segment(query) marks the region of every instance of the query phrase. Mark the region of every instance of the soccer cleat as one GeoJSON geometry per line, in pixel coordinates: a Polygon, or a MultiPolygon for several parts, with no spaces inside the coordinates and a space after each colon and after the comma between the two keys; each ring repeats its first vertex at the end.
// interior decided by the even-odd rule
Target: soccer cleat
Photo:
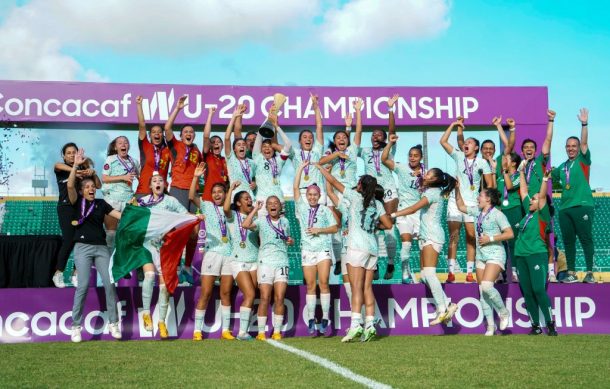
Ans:
{"type": "Polygon", "coordinates": [[[344,343],[350,342],[355,339],[360,339],[363,334],[363,327],[359,326],[355,328],[350,328],[347,334],[342,338],[341,342],[344,343]]]}
{"type": "Polygon", "coordinates": [[[445,318],[443,322],[446,324],[450,322],[453,316],[457,310],[458,309],[458,305],[454,303],[450,303],[450,304],[447,309],[445,318]]]}
{"type": "Polygon", "coordinates": [[[407,262],[406,261],[402,263],[402,283],[405,284],[409,284],[412,282],[411,279],[410,270],[407,262]]]}
{"type": "Polygon", "coordinates": [[[468,273],[465,280],[465,283],[475,283],[476,281],[472,273],[468,273]]]}
{"type": "Polygon", "coordinates": [[[144,313],[142,317],[144,325],[145,330],[151,332],[153,331],[153,328],[152,319],[149,313],[144,313]]]}
{"type": "Polygon", "coordinates": [[[495,324],[490,324],[492,325],[487,325],[485,334],[483,335],[487,336],[491,336],[495,335],[495,333],[496,329],[495,324]]]}
{"type": "Polygon", "coordinates": [[[169,335],[168,332],[166,325],[164,321],[159,321],[158,324],[158,328],[159,334],[161,339],[167,339],[169,335]]]}
{"type": "Polygon", "coordinates": [[[556,328],[555,321],[549,321],[551,322],[547,323],[547,335],[550,336],[558,336],[558,334],[556,328]]]}
{"type": "Polygon", "coordinates": [[[118,322],[116,323],[111,323],[109,324],[109,328],[111,336],[115,339],[121,339],[122,337],[121,331],[119,327],[119,323],[118,322]]]}
{"type": "Polygon", "coordinates": [[[258,333],[257,337],[256,335],[256,340],[262,341],[266,341],[266,337],[265,333],[258,333]]]}
{"type": "Polygon", "coordinates": [[[552,283],[556,283],[558,282],[556,276],[554,272],[549,272],[548,277],[548,282],[552,283]]]}
{"type": "Polygon", "coordinates": [[[447,311],[443,312],[437,312],[437,314],[436,318],[431,321],[430,321],[429,325],[437,325],[442,323],[445,322],[445,321],[447,317],[447,311]]]}
{"type": "Polygon", "coordinates": [[[588,271],[585,276],[582,282],[585,283],[594,283],[596,282],[592,272],[590,271],[588,271]]]}
{"type": "Polygon", "coordinates": [[[337,261],[335,265],[334,271],[334,275],[341,275],[341,261],[337,261]]]}
{"type": "Polygon", "coordinates": [[[535,324],[532,324],[531,327],[531,329],[528,335],[540,335],[542,334],[542,330],[539,325],[535,324]]]}
{"type": "Polygon", "coordinates": [[[512,275],[512,282],[515,283],[519,283],[519,278],[517,273],[515,272],[513,272],[512,275]]]}
{"type": "Polygon", "coordinates": [[[361,340],[361,342],[368,342],[374,339],[377,333],[376,330],[376,328],[372,325],[370,326],[364,330],[363,336],[361,340]]]}
{"type": "Polygon", "coordinates": [[[499,314],[500,321],[499,322],[499,329],[500,331],[504,331],[508,326],[510,317],[510,314],[507,310],[506,314],[499,314]]]}
{"type": "Polygon", "coordinates": [[[274,332],[272,335],[272,340],[281,340],[282,338],[282,336],[280,332],[274,332]]]}
{"type": "Polygon", "coordinates": [[[446,283],[454,283],[455,281],[455,274],[451,272],[449,272],[447,276],[446,283]]]}
{"type": "Polygon", "coordinates": [[[221,340],[235,340],[235,338],[232,334],[230,330],[223,330],[221,336],[221,340]]]}
{"type": "Polygon", "coordinates": [[[78,343],[82,341],[81,333],[82,329],[82,327],[80,326],[74,326],[76,327],[72,327],[71,337],[71,341],[75,343],[78,343]]]}
{"type": "Polygon", "coordinates": [[[413,284],[419,284],[420,282],[417,277],[415,272],[411,271],[410,270],[409,275],[411,280],[413,284]]]}
{"type": "Polygon", "coordinates": [[[203,339],[202,332],[200,331],[194,331],[193,336],[193,341],[202,341],[203,339]]]}
{"type": "Polygon", "coordinates": [[[52,282],[54,283],[55,287],[60,288],[65,288],[66,286],[63,279],[63,273],[61,272],[55,272],[55,273],[52,278],[52,282]]]}
{"type": "Polygon", "coordinates": [[[308,329],[309,335],[315,336],[316,334],[316,326],[315,319],[310,319],[308,323],[308,329]]]}
{"type": "Polygon", "coordinates": [[[73,287],[77,288],[78,286],[78,279],[76,274],[72,274],[71,278],[71,282],[73,286],[73,287]]]}
{"type": "Polygon", "coordinates": [[[394,265],[392,264],[388,264],[384,278],[386,280],[390,280],[393,278],[394,272],[394,265]]]}
{"type": "Polygon", "coordinates": [[[241,341],[250,341],[254,339],[252,336],[247,333],[243,333],[245,334],[238,334],[238,337],[237,335],[236,340],[241,341]]]}
{"type": "Polygon", "coordinates": [[[567,276],[563,278],[562,283],[574,283],[578,282],[578,277],[577,277],[575,272],[571,271],[569,271],[567,276]]]}
{"type": "Polygon", "coordinates": [[[322,319],[321,323],[319,325],[319,333],[324,336],[328,334],[326,333],[330,334],[329,327],[330,321],[327,319],[322,319]]]}

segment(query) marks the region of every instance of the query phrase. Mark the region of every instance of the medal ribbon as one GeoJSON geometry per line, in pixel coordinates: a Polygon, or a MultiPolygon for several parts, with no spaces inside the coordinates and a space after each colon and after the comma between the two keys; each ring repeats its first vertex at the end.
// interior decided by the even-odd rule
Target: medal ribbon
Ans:
{"type": "Polygon", "coordinates": [[[86,209],[86,202],[85,198],[82,198],[81,203],[81,210],[80,215],[77,221],[77,225],[81,225],[84,221],[92,212],[96,203],[93,201],[88,209],[86,209]]]}
{"type": "Polygon", "coordinates": [[[521,232],[525,232],[524,231],[527,225],[532,218],[534,214],[535,213],[529,213],[522,227],[521,228],[521,232]]]}
{"type": "Polygon", "coordinates": [[[570,172],[572,165],[573,167],[574,162],[573,162],[569,165],[567,164],[571,161],[568,160],[564,165],[564,171],[566,178],[566,186],[570,185],[570,172]]]}
{"type": "Polygon", "coordinates": [[[535,160],[532,159],[526,166],[526,183],[528,183],[529,184],[532,172],[535,165],[535,160]]]}
{"type": "Polygon", "coordinates": [[[144,199],[147,197],[143,197],[137,201],[140,206],[146,207],[150,207],[153,206],[162,202],[164,198],[164,194],[163,194],[156,199],[158,200],[154,200],[154,196],[152,194],[148,196],[150,198],[147,200],[144,199]]]}
{"type": "Polygon", "coordinates": [[[117,158],[119,161],[123,166],[126,172],[126,173],[130,173],[134,171],[135,167],[135,163],[129,155],[127,158],[128,163],[122,159],[122,158],[117,155],[117,158]]]}
{"type": "MultiPolygon", "coordinates": [[[[302,162],[310,162],[311,158],[311,151],[309,151],[306,158],[303,150],[301,150],[301,154],[302,162]]],[[[307,177],[309,175],[309,171],[310,165],[306,165],[304,169],[304,173],[307,177]]]]}
{"type": "Polygon", "coordinates": [[[215,203],[214,206],[219,221],[219,225],[221,232],[222,237],[227,237],[227,229],[226,220],[224,216],[221,212],[219,208],[215,203]]]}
{"type": "Polygon", "coordinates": [[[469,165],[468,162],[467,158],[464,158],[464,161],[466,173],[468,177],[468,180],[470,184],[470,186],[474,186],[474,176],[473,172],[474,166],[476,160],[473,160],[472,164],[469,165]]]}
{"type": "Polygon", "coordinates": [[[266,219],[268,223],[274,232],[275,232],[279,235],[280,239],[286,241],[288,238],[281,224],[281,219],[278,223],[278,227],[277,227],[273,224],[269,215],[268,216],[267,214],[266,219]]]}
{"type": "Polygon", "coordinates": [[[379,174],[381,173],[381,170],[380,165],[381,167],[380,160],[380,152],[376,151],[377,150],[372,150],[372,153],[375,169],[378,175],[379,174]]]}
{"type": "Polygon", "coordinates": [[[493,211],[494,207],[492,206],[484,215],[481,211],[481,213],[479,213],[477,220],[476,226],[476,230],[478,235],[481,236],[483,232],[482,225],[484,219],[488,216],[491,211],[493,211]]]}
{"type": "Polygon", "coordinates": [[[309,210],[308,224],[308,228],[312,228],[314,224],[315,218],[319,209],[319,204],[315,206],[317,207],[311,207],[309,210]]]}
{"type": "Polygon", "coordinates": [[[242,227],[242,219],[241,214],[238,210],[236,213],[237,215],[238,225],[240,233],[241,241],[242,242],[246,243],[245,242],[247,238],[247,231],[246,229],[242,227]]]}
{"type": "Polygon", "coordinates": [[[275,157],[273,157],[267,160],[271,166],[272,176],[275,179],[277,179],[278,173],[277,161],[276,161],[275,157]]]}
{"type": "Polygon", "coordinates": [[[245,176],[248,183],[248,184],[252,183],[252,180],[250,174],[251,171],[249,163],[247,159],[244,159],[245,163],[246,164],[242,163],[242,160],[238,159],[243,175],[245,176]]]}

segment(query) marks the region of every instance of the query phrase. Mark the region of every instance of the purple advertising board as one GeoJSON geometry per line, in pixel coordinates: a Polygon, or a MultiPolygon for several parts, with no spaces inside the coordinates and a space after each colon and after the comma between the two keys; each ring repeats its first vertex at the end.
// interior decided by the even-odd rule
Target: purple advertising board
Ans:
{"type": "Polygon", "coordinates": [[[213,124],[226,125],[238,103],[249,106],[243,117],[244,125],[259,125],[263,122],[272,103],[274,93],[284,93],[288,98],[279,115],[281,124],[287,126],[311,126],[314,122],[314,115],[309,98],[310,93],[318,94],[324,125],[343,126],[346,113],[353,110],[352,103],[356,98],[364,98],[363,125],[368,126],[387,125],[388,115],[386,101],[397,92],[400,96],[396,106],[396,123],[400,126],[444,126],[459,116],[465,117],[466,125],[489,126],[493,116],[514,117],[519,125],[545,125],[548,102],[548,92],[546,87],[339,87],[318,86],[301,87],[189,85],[21,81],[0,81],[0,118],[14,122],[29,123],[94,125],[133,125],[137,122],[135,97],[143,96],[143,112],[148,123],[164,123],[179,97],[186,95],[188,104],[177,118],[176,123],[204,124],[207,114],[207,107],[217,106],[217,112],[213,119],[213,124]]]}
{"type": "MultiPolygon", "coordinates": [[[[378,332],[382,335],[432,335],[455,334],[484,334],[485,326],[476,285],[454,284],[444,286],[445,291],[452,301],[457,303],[459,308],[450,326],[429,326],[429,321],[435,316],[431,297],[423,285],[378,285],[374,287],[377,302],[378,332]]],[[[70,341],[71,311],[74,289],[41,288],[37,289],[0,289],[0,343],[59,341],[70,341]]],[[[559,334],[610,334],[610,284],[550,284],[548,289],[559,334]]],[[[194,323],[194,307],[199,294],[199,288],[178,288],[170,302],[167,324],[171,338],[191,339],[194,323]]],[[[137,288],[119,287],[117,291],[121,309],[123,340],[134,340],[158,338],[156,325],[153,333],[145,331],[141,318],[141,290],[137,288]]],[[[111,340],[108,330],[103,288],[91,288],[87,297],[83,319],[83,340],[111,340]]],[[[283,331],[286,336],[307,336],[307,312],[305,302],[306,287],[302,286],[292,286],[288,288],[285,304],[286,308],[283,331]]],[[[517,284],[497,286],[511,314],[511,320],[505,334],[523,334],[528,332],[529,322],[523,299],[517,284]]],[[[330,316],[333,335],[343,335],[350,322],[350,305],[342,286],[333,285],[331,291],[333,297],[330,316]]],[[[205,337],[218,338],[221,332],[220,301],[216,290],[206,314],[204,331],[205,337]]],[[[235,333],[239,325],[239,306],[242,294],[234,291],[232,311],[232,328],[235,333]]],[[[256,331],[256,315],[252,315],[251,328],[253,335],[256,331]]],[[[158,321],[158,308],[152,307],[153,323],[158,321]]],[[[155,291],[153,302],[158,298],[155,291]]]]}

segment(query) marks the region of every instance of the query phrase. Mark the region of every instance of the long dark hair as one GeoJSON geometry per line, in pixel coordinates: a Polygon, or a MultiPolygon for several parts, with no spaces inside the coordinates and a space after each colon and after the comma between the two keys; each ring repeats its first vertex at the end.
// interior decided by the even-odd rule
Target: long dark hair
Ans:
{"type": "Polygon", "coordinates": [[[385,194],[385,191],[383,187],[379,184],[377,184],[375,194],[375,200],[382,202],[385,194]]]}
{"type": "Polygon", "coordinates": [[[483,191],[487,196],[490,200],[491,205],[495,207],[497,207],[501,205],[501,195],[499,191],[497,189],[493,188],[487,188],[483,190],[483,191]]]}
{"type": "Polygon", "coordinates": [[[118,136],[112,140],[108,146],[107,151],[107,156],[109,156],[118,154],[118,152],[116,149],[116,143],[119,138],[125,138],[129,145],[129,139],[125,136],[118,136]]]}
{"type": "Polygon", "coordinates": [[[363,208],[365,209],[369,207],[371,203],[375,200],[377,189],[377,182],[376,178],[370,175],[362,175],[359,181],[360,187],[360,193],[363,198],[363,208]]]}
{"type": "Polygon", "coordinates": [[[344,130],[339,130],[338,132],[337,130],[333,136],[333,140],[331,141],[329,141],[329,149],[334,153],[337,149],[336,145],[334,141],[337,135],[341,133],[345,134],[347,138],[348,142],[347,143],[348,148],[351,144],[350,137],[348,133],[344,130]]]}
{"type": "Polygon", "coordinates": [[[454,189],[456,185],[456,179],[450,175],[444,172],[438,168],[433,168],[428,171],[436,178],[428,184],[428,187],[433,188],[441,188],[441,196],[447,197],[454,189]]]}
{"type": "Polygon", "coordinates": [[[242,201],[242,197],[249,192],[247,192],[247,191],[243,190],[238,192],[233,196],[233,201],[231,205],[231,209],[237,212],[239,211],[239,207],[237,203],[242,201]]]}

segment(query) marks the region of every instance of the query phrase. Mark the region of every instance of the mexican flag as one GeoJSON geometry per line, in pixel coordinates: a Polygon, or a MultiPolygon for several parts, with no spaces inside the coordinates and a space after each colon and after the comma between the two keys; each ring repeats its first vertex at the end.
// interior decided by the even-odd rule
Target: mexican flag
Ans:
{"type": "Polygon", "coordinates": [[[116,235],[115,244],[115,250],[111,258],[110,267],[111,276],[115,282],[122,278],[133,270],[147,263],[160,263],[161,269],[168,293],[173,293],[178,284],[177,269],[184,248],[195,225],[199,223],[197,217],[187,214],[181,214],[157,210],[139,206],[127,205],[122,214],[116,235]]]}

